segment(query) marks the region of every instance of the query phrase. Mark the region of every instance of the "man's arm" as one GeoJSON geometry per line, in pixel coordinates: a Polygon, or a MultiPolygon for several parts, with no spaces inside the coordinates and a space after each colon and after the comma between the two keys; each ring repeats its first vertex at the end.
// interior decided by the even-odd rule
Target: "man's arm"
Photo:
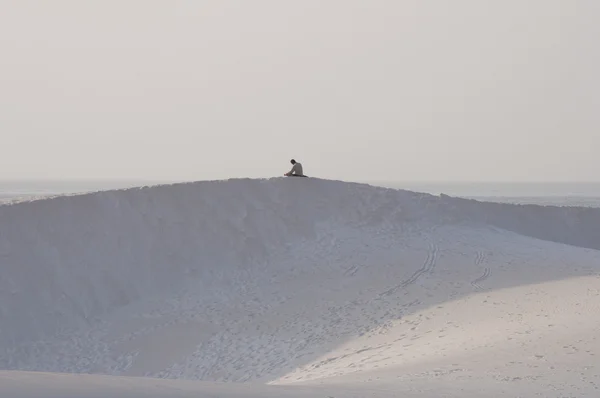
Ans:
{"type": "Polygon", "coordinates": [[[294,164],[291,170],[287,173],[285,173],[285,176],[289,176],[293,174],[294,174],[295,171],[297,171],[297,166],[298,165],[294,164]]]}

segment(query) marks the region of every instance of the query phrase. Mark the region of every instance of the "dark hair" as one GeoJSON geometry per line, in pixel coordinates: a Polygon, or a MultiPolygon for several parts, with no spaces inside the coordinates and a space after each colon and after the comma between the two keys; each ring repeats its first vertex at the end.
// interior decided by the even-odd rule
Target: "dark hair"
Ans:
{"type": "Polygon", "coordinates": [[[297,162],[293,159],[292,158],[290,162],[293,164],[294,164],[297,162]]]}

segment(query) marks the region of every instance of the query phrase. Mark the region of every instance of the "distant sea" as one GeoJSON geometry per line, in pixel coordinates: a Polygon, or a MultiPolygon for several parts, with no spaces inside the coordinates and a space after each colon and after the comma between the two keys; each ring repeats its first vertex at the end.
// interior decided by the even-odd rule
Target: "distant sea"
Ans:
{"type": "MultiPolygon", "coordinates": [[[[397,189],[403,189],[437,195],[442,194],[485,201],[525,204],[534,204],[564,206],[600,207],[600,183],[506,183],[474,182],[470,183],[428,182],[415,182],[365,181],[369,184],[397,189]]],[[[153,185],[164,183],[173,183],[173,181],[156,181],[146,180],[128,181],[91,180],[87,181],[0,181],[0,203],[34,199],[51,196],[153,185]]]]}

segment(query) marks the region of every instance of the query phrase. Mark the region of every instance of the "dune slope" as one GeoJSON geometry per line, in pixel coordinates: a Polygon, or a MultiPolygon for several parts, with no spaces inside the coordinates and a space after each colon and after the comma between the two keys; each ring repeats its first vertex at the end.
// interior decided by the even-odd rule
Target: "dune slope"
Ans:
{"type": "MultiPolygon", "coordinates": [[[[408,396],[436,396],[440,390],[463,397],[483,389],[493,395],[585,393],[596,391],[595,360],[598,328],[597,301],[600,290],[600,210],[486,203],[314,178],[216,181],[148,187],[69,196],[0,206],[0,368],[4,370],[83,373],[195,380],[201,382],[226,382],[234,395],[239,382],[258,389],[284,387],[293,394],[319,391],[346,394],[376,385],[381,397],[391,392],[408,396]]],[[[24,377],[22,385],[33,383],[37,374],[4,372],[1,377],[24,377]]],[[[46,375],[59,383],[72,383],[68,376],[46,375]]],[[[194,385],[209,394],[210,386],[194,385]]]]}

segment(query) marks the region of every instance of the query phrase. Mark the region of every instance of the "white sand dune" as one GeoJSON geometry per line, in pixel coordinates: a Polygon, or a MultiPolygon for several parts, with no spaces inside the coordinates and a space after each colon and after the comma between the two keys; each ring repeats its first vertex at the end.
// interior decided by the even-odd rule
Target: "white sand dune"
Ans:
{"type": "Polygon", "coordinates": [[[266,180],[236,180],[167,185],[63,197],[0,206],[0,370],[0,397],[82,396],[322,397],[530,397],[599,396],[598,368],[600,317],[600,209],[547,207],[487,203],[318,179],[276,179],[266,180]]]}
{"type": "MultiPolygon", "coordinates": [[[[0,390],[2,397],[21,398],[43,397],[48,398],[107,398],[111,397],[130,398],[297,398],[341,396],[351,398],[371,397],[376,398],[390,398],[398,396],[392,386],[384,387],[357,386],[351,383],[345,386],[318,387],[314,386],[292,387],[242,383],[219,383],[182,380],[172,380],[94,375],[12,371],[0,371],[0,390]]],[[[409,395],[416,397],[420,395],[409,395]]]]}

